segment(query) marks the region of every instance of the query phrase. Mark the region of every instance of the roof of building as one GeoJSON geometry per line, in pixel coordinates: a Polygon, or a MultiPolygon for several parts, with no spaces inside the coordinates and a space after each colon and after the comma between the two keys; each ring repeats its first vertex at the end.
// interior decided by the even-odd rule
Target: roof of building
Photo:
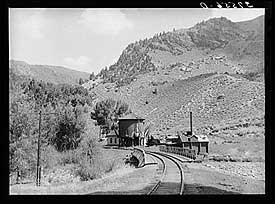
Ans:
{"type": "Polygon", "coordinates": [[[164,143],[167,145],[174,145],[178,143],[174,142],[169,141],[164,143]]]}
{"type": "Polygon", "coordinates": [[[131,113],[129,114],[119,118],[119,120],[146,120],[137,115],[133,113],[131,113]]]}
{"type": "Polygon", "coordinates": [[[181,141],[181,142],[185,142],[188,141],[188,137],[185,135],[178,135],[181,141]]]}
{"type": "Polygon", "coordinates": [[[207,136],[205,135],[192,135],[196,137],[197,137],[198,141],[201,142],[209,142],[209,140],[207,136]]]}
{"type": "Polygon", "coordinates": [[[183,135],[179,135],[181,142],[188,142],[188,138],[195,137],[197,138],[198,142],[209,142],[209,140],[207,136],[205,135],[195,135],[189,136],[183,135]]]}
{"type": "Polygon", "coordinates": [[[111,130],[106,136],[106,137],[110,137],[117,136],[116,132],[113,130],[111,130]]]}
{"type": "Polygon", "coordinates": [[[177,139],[179,137],[175,135],[167,135],[166,138],[169,139],[177,139]]]}

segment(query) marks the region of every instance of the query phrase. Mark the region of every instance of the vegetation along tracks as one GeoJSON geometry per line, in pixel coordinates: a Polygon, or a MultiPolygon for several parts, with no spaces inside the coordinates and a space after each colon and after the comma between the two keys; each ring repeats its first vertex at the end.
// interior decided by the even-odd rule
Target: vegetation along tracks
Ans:
{"type": "Polygon", "coordinates": [[[163,166],[162,173],[162,175],[160,179],[147,194],[149,195],[158,194],[178,194],[182,195],[183,194],[184,186],[184,180],[183,169],[180,162],[174,158],[169,155],[161,153],[156,152],[146,151],[146,154],[150,155],[160,160],[163,166]]]}

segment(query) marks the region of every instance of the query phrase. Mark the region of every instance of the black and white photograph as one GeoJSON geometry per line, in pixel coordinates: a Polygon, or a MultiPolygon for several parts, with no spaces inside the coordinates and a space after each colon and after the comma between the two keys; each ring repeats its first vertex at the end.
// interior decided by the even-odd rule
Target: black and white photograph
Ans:
{"type": "Polygon", "coordinates": [[[265,36],[267,21],[265,8],[255,8],[248,2],[241,2],[229,8],[216,1],[215,6],[202,2],[195,8],[30,8],[8,8],[9,88],[8,94],[9,102],[9,195],[181,195],[182,197],[192,195],[266,195],[266,146],[265,113],[266,69],[265,36]]]}

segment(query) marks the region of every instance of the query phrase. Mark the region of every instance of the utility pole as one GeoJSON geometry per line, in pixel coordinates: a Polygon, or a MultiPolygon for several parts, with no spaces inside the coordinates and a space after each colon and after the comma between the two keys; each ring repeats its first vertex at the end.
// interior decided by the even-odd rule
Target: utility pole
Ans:
{"type": "MultiPolygon", "coordinates": [[[[37,155],[37,164],[36,179],[36,186],[40,186],[41,182],[41,172],[40,157],[40,144],[41,140],[40,142],[41,134],[41,124],[42,116],[42,112],[40,109],[39,114],[39,129],[38,140],[37,155]]],[[[46,115],[55,114],[57,113],[43,113],[43,115],[46,115]]]]}
{"type": "Polygon", "coordinates": [[[36,182],[36,186],[40,186],[41,174],[40,159],[40,142],[41,126],[41,109],[39,112],[39,128],[38,141],[37,156],[37,169],[36,182]]]}
{"type": "MultiPolygon", "coordinates": [[[[40,108],[39,115],[39,126],[38,133],[37,150],[37,161],[36,178],[36,186],[40,186],[41,182],[41,173],[40,156],[40,146],[41,140],[40,142],[41,134],[41,128],[42,116],[42,112],[40,108]]],[[[47,115],[56,114],[58,113],[43,113],[43,115],[47,115]]],[[[17,176],[18,174],[20,178],[19,166],[18,168],[17,166],[18,171],[17,176]]],[[[36,115],[37,115],[37,111],[35,114],[36,115]]],[[[19,177],[17,180],[19,181],[19,177]]],[[[29,114],[33,114],[34,113],[31,113],[29,114]]]]}
{"type": "Polygon", "coordinates": [[[192,112],[190,112],[190,130],[192,136],[192,112]]]}

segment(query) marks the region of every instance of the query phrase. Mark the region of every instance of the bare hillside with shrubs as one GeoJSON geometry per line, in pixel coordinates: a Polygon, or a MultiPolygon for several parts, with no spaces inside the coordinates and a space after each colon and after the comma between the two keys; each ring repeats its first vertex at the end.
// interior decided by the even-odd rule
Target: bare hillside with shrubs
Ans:
{"type": "Polygon", "coordinates": [[[211,73],[174,81],[167,79],[153,81],[151,77],[147,77],[141,78],[134,82],[129,86],[125,86],[118,89],[108,84],[100,86],[93,90],[95,97],[103,98],[107,97],[120,98],[128,102],[134,111],[140,114],[152,123],[155,128],[156,134],[161,134],[169,130],[168,132],[181,127],[189,127],[189,121],[188,113],[192,110],[194,117],[194,127],[199,127],[203,125],[219,123],[221,121],[232,120],[249,116],[257,116],[264,113],[264,84],[259,82],[252,82],[243,78],[236,78],[227,74],[219,74],[211,73]]]}
{"type": "Polygon", "coordinates": [[[111,83],[102,84],[91,90],[91,93],[97,101],[108,98],[119,99],[128,103],[130,107],[133,111],[146,119],[145,122],[150,125],[152,135],[156,138],[163,139],[168,135],[175,135],[178,130],[190,130],[189,112],[193,111],[193,130],[198,134],[202,133],[208,135],[210,139],[211,154],[226,154],[238,156],[238,157],[248,151],[250,155],[256,159],[264,159],[264,134],[265,90],[264,83],[251,81],[243,77],[227,74],[210,73],[179,79],[171,72],[167,75],[156,74],[155,71],[151,73],[139,76],[137,80],[126,86],[118,87],[111,83]],[[225,144],[225,148],[220,148],[220,144],[225,144]]]}
{"type": "Polygon", "coordinates": [[[211,19],[201,22],[190,28],[158,33],[151,38],[140,40],[130,44],[124,49],[116,63],[109,67],[105,67],[95,78],[100,78],[105,82],[115,83],[120,86],[130,83],[136,79],[138,75],[155,71],[164,70],[168,71],[177,67],[181,68],[183,71],[188,72],[199,69],[201,73],[205,73],[219,71],[225,71],[248,76],[251,80],[262,81],[264,69],[263,65],[264,53],[264,17],[261,16],[252,20],[243,22],[232,22],[224,17],[211,19]]]}

